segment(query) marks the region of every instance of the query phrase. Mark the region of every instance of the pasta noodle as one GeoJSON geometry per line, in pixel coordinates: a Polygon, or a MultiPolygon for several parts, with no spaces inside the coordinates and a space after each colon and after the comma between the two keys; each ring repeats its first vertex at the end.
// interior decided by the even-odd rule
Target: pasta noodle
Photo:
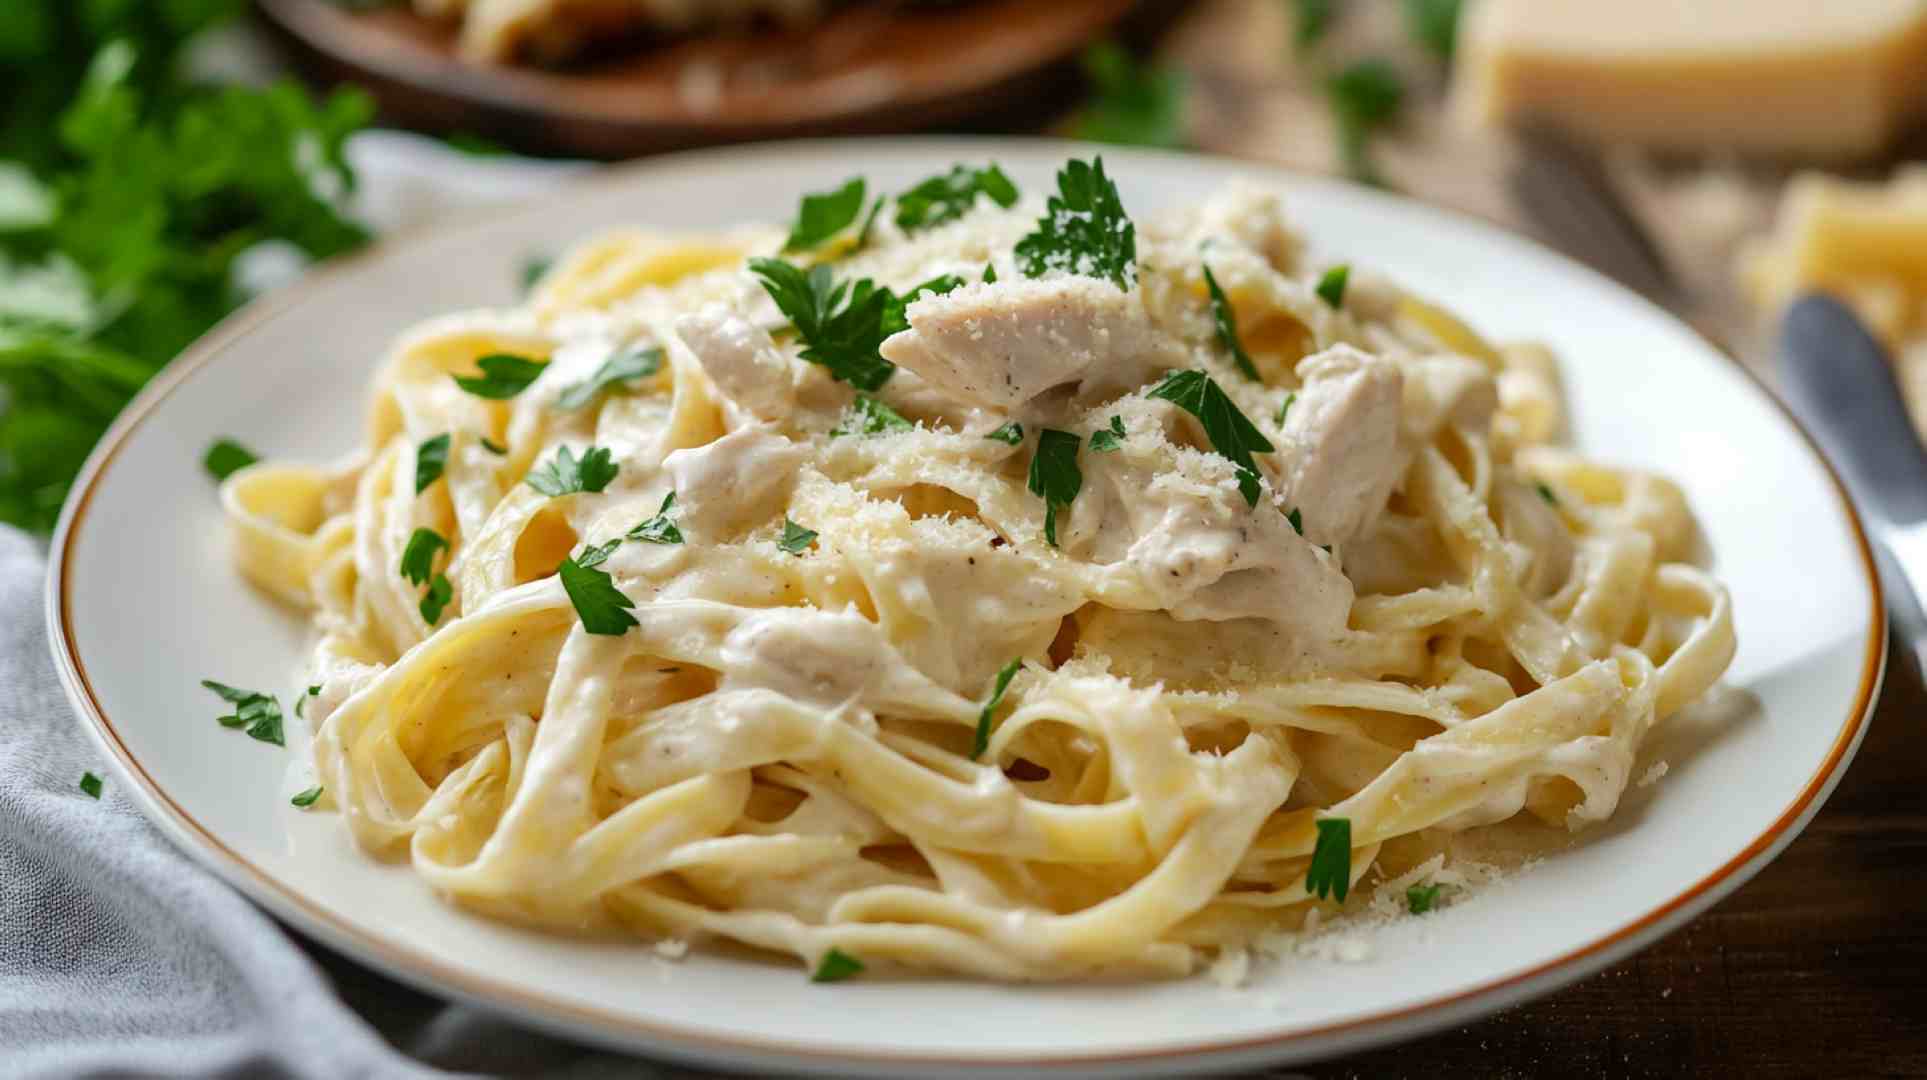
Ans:
{"type": "Polygon", "coordinates": [[[1029,278],[1014,251],[1040,207],[979,205],[960,219],[906,235],[884,216],[858,251],[839,241],[812,255],[836,277],[905,290],[947,274],[954,288],[920,293],[880,352],[898,368],[871,396],[798,357],[805,344],[744,262],[779,251],[783,233],[756,227],[696,236],[626,229],[590,242],[559,263],[522,307],[439,317],[402,337],[376,376],[362,448],[336,465],[259,464],[224,485],[240,572],[274,596],[309,610],[316,630],[307,711],[320,783],[363,850],[406,863],[453,903],[526,925],[734,942],[820,964],[830,955],[1007,980],[1179,975],[1340,898],[1402,844],[1528,815],[1575,828],[1611,815],[1649,730],[1712,686],[1735,650],[1727,592],[1687,558],[1695,528],[1681,492],[1664,478],[1587,461],[1555,447],[1562,422],[1555,366],[1543,349],[1489,345],[1451,315],[1359,267],[1333,298],[1270,191],[1239,185],[1142,226],[1130,287],[1059,271],[1029,278]],[[1174,372],[1196,372],[1273,447],[1253,454],[1256,484],[1215,440],[1222,429],[1162,391],[1174,372]],[[463,388],[499,356],[521,357],[534,381],[491,398],[463,388]],[[577,591],[598,573],[616,588],[616,633],[593,632],[577,591]],[[1040,498],[1033,474],[1067,446],[1082,481],[1072,498],[1040,498]],[[403,569],[424,530],[446,541],[412,576],[403,569]],[[602,450],[615,475],[594,484],[602,450]]]}

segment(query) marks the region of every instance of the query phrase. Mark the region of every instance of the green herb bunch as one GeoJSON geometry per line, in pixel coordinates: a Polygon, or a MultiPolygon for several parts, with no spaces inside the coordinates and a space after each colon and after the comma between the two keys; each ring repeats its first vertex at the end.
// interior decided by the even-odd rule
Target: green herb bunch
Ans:
{"type": "Polygon", "coordinates": [[[155,371],[244,300],[232,277],[236,256],[262,242],[281,241],[316,259],[357,247],[367,236],[337,210],[354,181],[342,154],[345,138],[366,124],[373,110],[364,95],[342,92],[319,104],[294,84],[249,88],[196,85],[181,74],[182,49],[197,33],[238,13],[240,0],[13,0],[0,7],[0,520],[38,530],[49,527],[81,462],[118,411],[155,371]]]}

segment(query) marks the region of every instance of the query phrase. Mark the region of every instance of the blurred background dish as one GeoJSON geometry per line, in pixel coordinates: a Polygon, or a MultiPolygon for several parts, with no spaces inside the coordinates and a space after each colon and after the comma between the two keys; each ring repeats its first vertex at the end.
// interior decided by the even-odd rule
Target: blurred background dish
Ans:
{"type": "Polygon", "coordinates": [[[305,70],[321,80],[355,82],[371,92],[392,120],[429,131],[471,133],[522,150],[614,159],[692,145],[790,136],[906,130],[978,118],[1065,93],[1050,69],[1114,27],[1133,7],[1131,0],[999,0],[825,3],[818,0],[761,0],[715,4],[517,0],[362,7],[323,0],[259,0],[257,8],[305,70]],[[530,56],[568,62],[554,67],[509,62],[530,56]],[[453,18],[422,13],[444,7],[453,18]]]}

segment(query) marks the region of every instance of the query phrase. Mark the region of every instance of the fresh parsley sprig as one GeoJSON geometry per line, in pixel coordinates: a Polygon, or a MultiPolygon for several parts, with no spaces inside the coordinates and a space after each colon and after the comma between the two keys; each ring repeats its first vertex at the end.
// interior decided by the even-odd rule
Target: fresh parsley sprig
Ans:
{"type": "Polygon", "coordinates": [[[283,718],[278,701],[274,696],[236,688],[211,680],[202,680],[200,684],[236,707],[234,713],[217,718],[223,727],[245,728],[245,733],[256,740],[284,747],[283,718]]]}
{"type": "Polygon", "coordinates": [[[223,481],[235,472],[256,463],[259,459],[253,452],[232,439],[222,438],[211,444],[203,458],[204,469],[219,481],[223,481]]]}
{"type": "Polygon", "coordinates": [[[528,474],[524,481],[532,488],[545,495],[556,497],[579,492],[596,493],[602,492],[619,471],[619,466],[613,461],[611,449],[591,446],[578,459],[569,447],[565,445],[559,448],[555,456],[528,474]]]}
{"type": "Polygon", "coordinates": [[[1040,430],[1038,445],[1031,462],[1028,477],[1028,490],[1044,499],[1046,506],[1045,538],[1052,547],[1058,546],[1056,525],[1057,511],[1069,506],[1081,490],[1082,476],[1076,460],[1082,440],[1074,433],[1048,428],[1040,430]]]}
{"type": "Polygon", "coordinates": [[[1320,899],[1331,897],[1342,903],[1346,898],[1350,889],[1351,851],[1351,822],[1345,818],[1325,818],[1316,820],[1317,840],[1306,878],[1306,891],[1320,899]]]}
{"type": "Polygon", "coordinates": [[[807,194],[801,200],[798,214],[783,248],[784,253],[808,251],[819,247],[857,221],[865,202],[867,186],[864,178],[858,177],[831,191],[807,194]]]}
{"type": "Polygon", "coordinates": [[[898,195],[895,222],[904,232],[909,233],[958,219],[972,208],[980,194],[989,198],[1000,207],[1009,208],[1019,200],[1018,188],[994,162],[981,169],[958,164],[948,172],[927,178],[898,195]]]}
{"type": "Polygon", "coordinates": [[[1114,452],[1120,448],[1127,434],[1120,416],[1114,415],[1110,417],[1108,426],[1093,431],[1090,438],[1090,446],[1093,452],[1102,453],[1114,452]]]}
{"type": "Polygon", "coordinates": [[[451,443],[450,433],[443,433],[423,441],[418,447],[416,459],[415,490],[418,496],[444,474],[451,443]]]}
{"type": "Polygon", "coordinates": [[[859,959],[833,947],[824,954],[811,978],[811,982],[822,983],[838,982],[864,972],[864,965],[859,959]]]}
{"type": "Polygon", "coordinates": [[[1047,209],[1034,230],[1019,241],[1014,250],[1025,276],[1036,278],[1055,270],[1108,280],[1121,289],[1129,289],[1137,282],[1135,227],[1123,207],[1116,186],[1105,173],[1101,156],[1089,163],[1072,159],[1057,174],[1058,193],[1047,200],[1047,209]]]}
{"type": "Polygon", "coordinates": [[[630,612],[636,602],[616,588],[610,574],[591,565],[585,566],[575,558],[565,558],[558,568],[558,576],[587,633],[605,636],[620,636],[639,623],[630,612]]]}
{"type": "Polygon", "coordinates": [[[1341,310],[1348,285],[1350,268],[1348,264],[1341,264],[1330,268],[1322,275],[1315,289],[1316,295],[1333,310],[1341,310]]]}
{"type": "Polygon", "coordinates": [[[752,258],[749,265],[781,312],[788,318],[804,342],[801,358],[827,369],[832,377],[874,394],[893,376],[896,366],[880,356],[879,349],[887,334],[884,320],[894,295],[867,279],[837,283],[828,264],[818,264],[807,272],[779,258],[752,258]]]}
{"type": "Polygon", "coordinates": [[[1205,265],[1202,270],[1209,294],[1212,314],[1217,336],[1220,343],[1231,355],[1240,372],[1253,381],[1261,381],[1260,375],[1242,343],[1237,327],[1235,313],[1229,300],[1217,282],[1209,266],[1205,265]]]}
{"type": "Polygon", "coordinates": [[[987,749],[996,711],[1001,705],[1009,685],[1021,667],[1022,658],[1015,658],[1008,662],[996,675],[991,695],[980,710],[974,735],[971,756],[973,760],[980,758],[987,749]]]}
{"type": "Polygon", "coordinates": [[[431,627],[437,624],[447,605],[452,599],[452,584],[444,573],[433,573],[434,558],[438,553],[450,550],[450,543],[436,531],[423,527],[414,530],[404,548],[399,569],[403,577],[414,585],[427,587],[419,606],[422,617],[431,627]]]}
{"type": "Polygon", "coordinates": [[[682,544],[684,540],[677,525],[669,516],[675,502],[675,491],[666,494],[657,514],[633,527],[626,535],[629,539],[658,544],[682,544]]]}
{"type": "Polygon", "coordinates": [[[1080,62],[1096,93],[1071,130],[1075,138],[1116,144],[1177,148],[1185,146],[1184,107],[1187,86],[1181,72],[1149,62],[1140,63],[1118,43],[1105,41],[1086,49],[1080,62]]]}
{"type": "Polygon", "coordinates": [[[605,360],[589,378],[566,388],[556,397],[555,408],[564,411],[578,410],[589,404],[605,392],[626,383],[654,376],[659,372],[665,354],[661,347],[626,349],[619,351],[605,360]]]}
{"type": "Polygon", "coordinates": [[[452,375],[453,380],[465,391],[475,396],[493,400],[505,400],[515,398],[537,379],[547,367],[549,363],[511,354],[489,354],[479,358],[475,364],[482,374],[478,376],[452,375]]]}
{"type": "Polygon", "coordinates": [[[1147,395],[1172,402],[1198,419],[1215,451],[1238,466],[1238,486],[1248,505],[1255,506],[1259,496],[1259,475],[1252,454],[1273,452],[1276,448],[1237,407],[1210,376],[1199,370],[1173,371],[1147,395]]]}

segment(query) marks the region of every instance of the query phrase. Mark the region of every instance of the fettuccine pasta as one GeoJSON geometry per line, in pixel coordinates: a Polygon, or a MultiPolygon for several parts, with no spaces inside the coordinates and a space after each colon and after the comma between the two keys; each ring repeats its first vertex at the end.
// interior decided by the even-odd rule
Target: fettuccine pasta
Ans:
{"type": "Polygon", "coordinates": [[[1735,650],[1727,592],[1687,560],[1695,529],[1681,491],[1661,476],[1594,463],[1557,448],[1563,420],[1555,364],[1541,348],[1497,345],[1367,269],[1313,265],[1271,191],[1237,184],[1209,201],[1135,224],[1079,211],[1058,220],[1108,225],[1089,251],[1039,255],[1040,203],[980,198],[956,221],[900,228],[888,212],[775,264],[786,234],[757,226],[709,235],[618,229],[575,248],[519,307],[446,315],[403,335],[375,377],[360,450],[334,466],[259,463],[224,485],[240,572],[274,597],[307,610],[317,631],[306,711],[323,798],[370,855],[404,861],[454,904],[526,925],[742,944],[796,957],[819,973],[908,966],[1007,980],[1179,975],[1333,903],[1416,844],[1524,815],[1575,828],[1612,815],[1647,734],[1714,684],[1735,650]],[[866,284],[890,290],[875,315],[853,314],[866,284]],[[798,290],[822,308],[796,317],[798,290]]]}

